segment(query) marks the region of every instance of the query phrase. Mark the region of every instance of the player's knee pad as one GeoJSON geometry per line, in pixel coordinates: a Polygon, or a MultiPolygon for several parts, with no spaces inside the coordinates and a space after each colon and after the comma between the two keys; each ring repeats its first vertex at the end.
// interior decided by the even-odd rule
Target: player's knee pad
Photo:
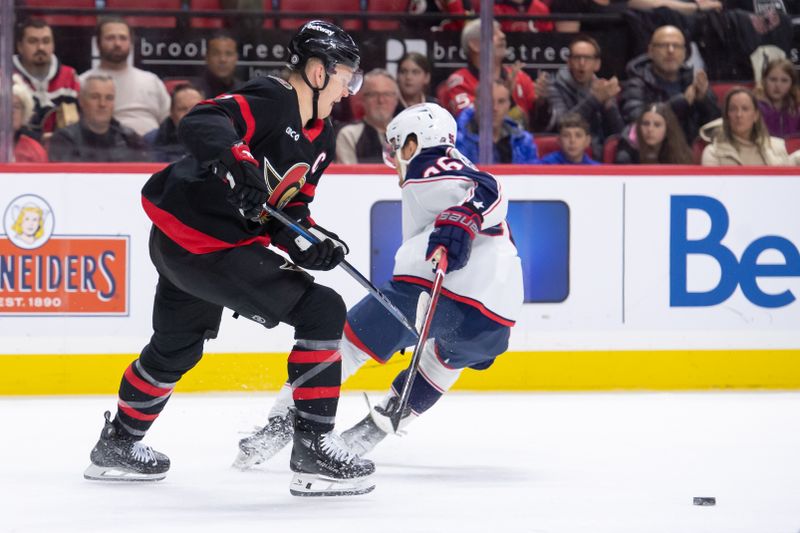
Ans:
{"type": "Polygon", "coordinates": [[[348,337],[343,336],[340,345],[340,351],[342,358],[342,384],[359,369],[366,361],[370,359],[370,356],[364,352],[346,338],[348,337]]]}
{"type": "Polygon", "coordinates": [[[346,317],[346,308],[341,296],[332,289],[318,284],[312,284],[288,315],[286,322],[295,327],[295,335],[296,339],[319,340],[341,339],[346,317]]]}
{"type": "Polygon", "coordinates": [[[426,342],[420,359],[419,372],[428,383],[437,390],[443,393],[450,389],[457,380],[461,373],[462,369],[454,368],[447,366],[438,355],[434,338],[426,342]]]}

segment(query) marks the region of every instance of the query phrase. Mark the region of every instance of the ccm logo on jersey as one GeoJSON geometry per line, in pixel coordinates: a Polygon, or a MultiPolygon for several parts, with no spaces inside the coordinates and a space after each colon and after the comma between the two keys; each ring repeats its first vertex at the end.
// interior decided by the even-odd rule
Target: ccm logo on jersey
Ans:
{"type": "Polygon", "coordinates": [[[296,143],[300,139],[300,135],[289,126],[288,126],[285,131],[296,143]]]}

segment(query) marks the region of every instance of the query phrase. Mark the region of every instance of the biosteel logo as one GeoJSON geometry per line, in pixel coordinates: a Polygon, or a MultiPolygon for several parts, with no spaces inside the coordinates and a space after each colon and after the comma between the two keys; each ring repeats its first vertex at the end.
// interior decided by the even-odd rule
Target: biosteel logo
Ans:
{"type": "Polygon", "coordinates": [[[44,198],[27,193],[12,200],[5,209],[2,221],[4,234],[0,234],[0,316],[25,315],[128,315],[128,258],[129,236],[54,235],[55,213],[44,198]]]}

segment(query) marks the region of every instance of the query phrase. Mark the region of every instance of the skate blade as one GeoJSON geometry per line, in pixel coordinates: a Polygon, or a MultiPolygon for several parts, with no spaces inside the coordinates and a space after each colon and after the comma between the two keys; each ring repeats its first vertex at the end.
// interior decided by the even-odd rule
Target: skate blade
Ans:
{"type": "Polygon", "coordinates": [[[326,496],[348,496],[365,494],[370,492],[376,487],[370,476],[350,479],[335,479],[315,474],[295,473],[290,485],[290,493],[295,496],[307,497],[326,496]]]}
{"type": "Polygon", "coordinates": [[[145,474],[132,472],[119,468],[99,466],[91,463],[84,472],[84,478],[88,480],[101,481],[124,482],[151,482],[163,480],[167,474],[166,472],[153,474],[145,474]]]}

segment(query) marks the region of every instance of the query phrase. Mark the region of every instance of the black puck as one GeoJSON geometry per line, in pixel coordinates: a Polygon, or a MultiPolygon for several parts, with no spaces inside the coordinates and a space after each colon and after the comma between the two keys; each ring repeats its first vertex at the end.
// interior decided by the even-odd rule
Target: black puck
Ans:
{"type": "Polygon", "coordinates": [[[716,497],[693,497],[693,505],[702,506],[714,506],[716,503],[716,497]]]}

